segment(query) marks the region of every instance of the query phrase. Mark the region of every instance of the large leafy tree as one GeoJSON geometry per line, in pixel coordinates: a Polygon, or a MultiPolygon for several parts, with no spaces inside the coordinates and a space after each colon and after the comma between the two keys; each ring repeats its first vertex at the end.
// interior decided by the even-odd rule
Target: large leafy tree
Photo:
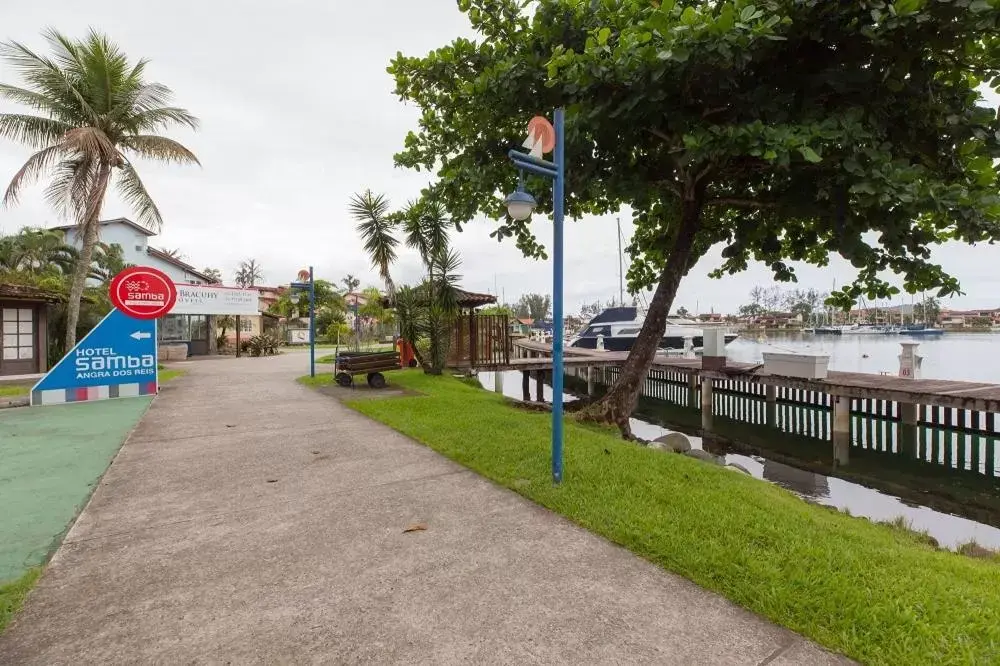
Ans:
{"type": "MultiPolygon", "coordinates": [[[[1000,127],[995,110],[985,107],[978,89],[985,82],[1000,85],[1000,9],[996,0],[917,0],[834,2],[827,0],[590,0],[459,0],[480,40],[458,39],[422,57],[396,56],[390,67],[398,97],[421,108],[419,128],[408,136],[396,163],[437,175],[424,194],[441,203],[459,227],[480,214],[502,219],[502,194],[515,188],[516,175],[503,153],[522,142],[527,118],[561,105],[567,109],[568,214],[608,214],[628,204],[636,228],[630,247],[629,290],[653,289],[645,325],[618,380],[592,413],[617,423],[624,433],[681,279],[712,245],[725,245],[718,275],[742,271],[752,259],[766,263],[779,281],[795,280],[791,259],[825,266],[831,253],[843,256],[858,269],[857,279],[830,297],[845,308],[860,295],[885,298],[895,291],[884,278],[888,270],[900,274],[907,291],[936,290],[940,296],[959,292],[958,282],[930,260],[930,246],[953,239],[976,244],[1000,237],[996,158],[1000,156],[1000,127]]],[[[545,256],[528,223],[505,220],[493,232],[500,239],[513,237],[526,255],[545,256]]],[[[543,213],[552,208],[546,182],[528,180],[543,213]]]]}
{"type": "Polygon", "coordinates": [[[28,108],[32,113],[0,113],[0,136],[23,144],[36,151],[14,175],[4,195],[5,205],[15,204],[23,187],[47,174],[49,180],[45,198],[63,214],[79,225],[82,244],[67,303],[66,349],[75,345],[80,303],[95,247],[99,241],[99,220],[107,189],[114,182],[122,199],[133,208],[138,222],[155,229],[162,225],[161,213],[144,185],[131,159],[137,157],[176,163],[199,163],[194,154],[177,141],[155,134],[176,124],[196,128],[198,120],[184,109],[170,106],[172,92],[164,85],[145,80],[146,60],[130,61],[117,45],[101,34],[92,30],[84,40],[73,40],[52,29],[45,34],[52,55],[41,55],[19,42],[0,43],[0,56],[23,81],[23,87],[0,83],[0,99],[28,108]]]}

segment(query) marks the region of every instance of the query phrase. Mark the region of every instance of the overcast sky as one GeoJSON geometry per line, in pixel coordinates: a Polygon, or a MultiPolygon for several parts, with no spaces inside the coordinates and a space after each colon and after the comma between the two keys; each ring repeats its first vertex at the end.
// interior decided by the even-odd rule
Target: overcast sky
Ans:
{"type": "MultiPolygon", "coordinates": [[[[38,0],[28,3],[3,2],[0,8],[0,40],[16,39],[43,50],[40,32],[47,26],[81,37],[90,25],[108,33],[130,56],[151,58],[148,76],[173,88],[178,102],[202,119],[199,133],[173,132],[202,159],[203,168],[143,164],[141,172],[166,221],[153,245],[179,250],[196,268],[218,267],[229,284],[240,260],[253,257],[262,264],[268,284],[287,283],[303,265],[314,264],[319,277],[337,280],[351,272],[368,285],[378,285],[345,209],[352,193],[367,188],[387,194],[396,205],[416,196],[428,176],[393,168],[392,157],[417,119],[416,109],[402,105],[392,93],[393,82],[384,69],[397,51],[419,56],[460,36],[473,36],[454,0],[335,2],[293,0],[277,3],[254,0],[175,0],[169,3],[110,0],[38,0]]],[[[493,225],[484,219],[454,237],[463,258],[463,286],[468,290],[498,292],[511,301],[524,291],[550,292],[552,264],[524,259],[512,243],[498,244],[488,237],[493,225]]],[[[615,298],[619,289],[615,217],[569,221],[566,234],[566,310],[575,312],[581,303],[615,298]]],[[[1000,307],[999,248],[954,246],[939,249],[934,258],[960,278],[967,295],[945,303],[946,307],[1000,307]]],[[[771,284],[769,272],[760,265],[737,277],[713,281],[706,276],[719,260],[715,250],[699,263],[682,285],[674,306],[703,311],[735,311],[754,284],[771,284]]],[[[0,211],[0,231],[9,233],[24,225],[49,226],[61,223],[46,206],[39,187],[25,192],[18,208],[0,211]]],[[[800,286],[827,289],[854,277],[847,263],[835,260],[829,269],[800,269],[800,286]]],[[[5,184],[29,154],[24,147],[0,141],[0,178],[5,184]]],[[[418,258],[405,253],[393,273],[398,283],[416,280],[420,274],[418,258]]],[[[104,217],[130,216],[128,209],[110,196],[104,217]]],[[[540,218],[533,223],[540,238],[549,240],[551,224],[540,218]]],[[[16,83],[16,77],[0,63],[0,82],[16,83]]],[[[632,233],[628,215],[621,216],[625,239],[632,233]]]]}

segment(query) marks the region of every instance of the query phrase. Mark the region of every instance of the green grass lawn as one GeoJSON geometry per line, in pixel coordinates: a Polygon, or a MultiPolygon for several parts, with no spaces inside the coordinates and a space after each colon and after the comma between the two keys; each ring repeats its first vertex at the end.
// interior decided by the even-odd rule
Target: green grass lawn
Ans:
{"type": "Polygon", "coordinates": [[[0,385],[0,398],[7,398],[27,396],[30,391],[30,386],[22,385],[0,385]]]}
{"type": "MultiPolygon", "coordinates": [[[[815,506],[778,487],[725,468],[623,442],[607,430],[567,421],[565,440],[565,481],[557,488],[550,482],[550,415],[513,409],[499,396],[448,377],[431,377],[416,371],[393,373],[393,382],[426,395],[351,402],[351,407],[420,441],[440,453],[656,563],[832,649],[869,664],[1000,664],[1000,565],[934,549],[915,534],[815,506]]],[[[316,385],[329,380],[328,374],[303,383],[316,385]]]]}
{"type": "Polygon", "coordinates": [[[19,610],[28,594],[40,576],[42,567],[33,567],[17,579],[0,585],[0,634],[2,634],[7,625],[19,610]]]}
{"type": "Polygon", "coordinates": [[[168,382],[178,377],[186,374],[186,370],[170,369],[162,369],[158,371],[158,382],[161,383],[168,382]]]}

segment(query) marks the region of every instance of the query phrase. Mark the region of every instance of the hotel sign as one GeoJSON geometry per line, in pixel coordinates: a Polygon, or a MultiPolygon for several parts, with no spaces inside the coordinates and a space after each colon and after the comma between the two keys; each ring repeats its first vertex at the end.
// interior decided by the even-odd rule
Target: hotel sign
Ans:
{"type": "Polygon", "coordinates": [[[177,294],[176,302],[169,314],[232,315],[259,315],[259,291],[252,289],[247,289],[224,287],[216,285],[196,285],[175,283],[177,294]]]}

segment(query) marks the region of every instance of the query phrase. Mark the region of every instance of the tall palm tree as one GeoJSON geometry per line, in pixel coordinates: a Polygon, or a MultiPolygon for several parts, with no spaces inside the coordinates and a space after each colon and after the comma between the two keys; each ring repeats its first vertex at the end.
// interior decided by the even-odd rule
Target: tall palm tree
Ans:
{"type": "Polygon", "coordinates": [[[19,42],[0,43],[0,56],[23,79],[23,87],[0,83],[0,97],[39,114],[0,113],[0,136],[23,144],[36,151],[13,177],[2,200],[6,206],[15,204],[23,187],[47,174],[50,178],[45,197],[61,213],[77,223],[82,243],[70,290],[65,338],[67,350],[75,344],[80,301],[99,237],[99,220],[107,189],[113,181],[122,199],[132,207],[138,222],[156,230],[162,225],[162,215],[139,176],[131,159],[138,157],[168,162],[199,164],[194,154],[178,142],[154,133],[178,124],[196,129],[199,121],[184,109],[170,106],[172,91],[164,85],[145,80],[146,59],[131,62],[119,47],[102,34],[92,30],[84,40],[73,40],[52,29],[44,33],[52,55],[40,55],[19,42]]]}
{"type": "Polygon", "coordinates": [[[451,330],[458,308],[456,299],[459,276],[455,272],[460,264],[459,255],[449,248],[448,230],[451,224],[443,207],[433,201],[421,200],[409,203],[402,211],[390,212],[389,200],[383,195],[374,195],[369,189],[352,197],[349,208],[373,265],[377,269],[394,301],[402,335],[416,345],[419,336],[429,339],[429,364],[420,358],[421,365],[429,372],[440,373],[445,365],[450,344],[451,330]],[[391,265],[396,261],[400,233],[406,246],[418,251],[427,273],[426,279],[417,288],[396,290],[390,274],[391,265]]]}

